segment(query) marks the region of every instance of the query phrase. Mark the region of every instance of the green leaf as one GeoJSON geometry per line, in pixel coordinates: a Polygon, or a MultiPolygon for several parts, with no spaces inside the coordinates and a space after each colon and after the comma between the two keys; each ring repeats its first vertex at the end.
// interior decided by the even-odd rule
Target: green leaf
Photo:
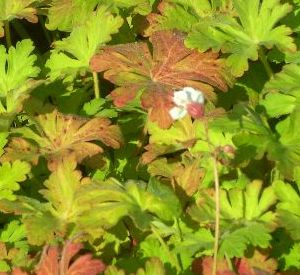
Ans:
{"type": "Polygon", "coordinates": [[[12,193],[20,189],[19,182],[25,181],[26,180],[26,176],[30,171],[30,166],[28,163],[20,161],[21,160],[17,160],[11,164],[7,162],[3,163],[0,167],[0,199],[7,199],[12,201],[16,199],[16,196],[12,193]]]}
{"type": "MultiPolygon", "coordinates": [[[[227,255],[230,257],[242,257],[249,245],[265,248],[267,247],[271,239],[270,231],[274,230],[276,214],[268,209],[274,205],[276,201],[276,197],[272,187],[262,188],[262,182],[258,181],[254,181],[248,184],[245,191],[238,188],[229,189],[229,191],[221,190],[220,197],[220,203],[221,215],[220,220],[221,224],[220,247],[220,257],[227,255]]],[[[215,212],[214,192],[207,191],[203,191],[202,197],[199,202],[198,206],[194,206],[189,209],[189,214],[197,221],[204,224],[214,224],[215,212]]]]}
{"type": "Polygon", "coordinates": [[[22,223],[24,223],[26,235],[28,239],[29,244],[34,245],[41,245],[45,243],[48,243],[53,240],[56,234],[62,235],[62,231],[63,229],[58,219],[53,216],[50,212],[51,208],[49,204],[39,202],[38,200],[22,196],[17,196],[17,198],[14,202],[7,200],[0,200],[0,211],[6,213],[13,213],[16,215],[22,215],[22,223]]]}
{"type": "Polygon", "coordinates": [[[139,270],[138,268],[136,275],[164,275],[166,274],[165,271],[163,264],[159,258],[152,258],[146,262],[145,265],[145,269],[140,268],[139,270]]]}
{"type": "Polygon", "coordinates": [[[280,93],[269,93],[261,103],[266,109],[267,112],[270,117],[278,117],[282,115],[289,114],[292,112],[298,102],[296,97],[280,93]]]}
{"type": "Polygon", "coordinates": [[[105,117],[110,118],[117,117],[118,115],[117,111],[112,107],[108,104],[107,100],[106,100],[102,98],[97,98],[99,99],[94,99],[90,101],[85,103],[82,109],[81,113],[86,114],[84,115],[90,116],[105,117]]]}
{"type": "Polygon", "coordinates": [[[292,30],[284,25],[277,25],[278,21],[288,14],[291,10],[292,6],[286,3],[282,5],[279,1],[269,0],[251,0],[247,1],[239,0],[233,0],[234,8],[238,17],[236,18],[226,15],[215,21],[208,27],[203,27],[201,23],[194,27],[194,31],[190,33],[186,41],[186,45],[191,48],[197,48],[202,51],[206,51],[210,48],[217,51],[221,49],[224,53],[228,53],[229,55],[226,61],[227,65],[231,68],[231,72],[236,76],[241,76],[249,67],[248,63],[249,59],[254,61],[258,59],[258,52],[262,46],[269,49],[275,46],[280,50],[284,52],[292,51],[296,51],[296,46],[290,36],[292,30]]]}
{"type": "Polygon", "coordinates": [[[268,92],[265,98],[261,103],[265,108],[268,114],[272,117],[277,117],[282,115],[289,114],[295,109],[300,107],[300,98],[299,94],[300,88],[300,84],[299,80],[300,74],[300,66],[295,64],[290,64],[283,67],[282,71],[276,74],[270,81],[266,83],[264,90],[268,92]]]}
{"type": "Polygon", "coordinates": [[[82,177],[80,172],[75,170],[76,168],[76,162],[70,160],[68,161],[64,161],[58,164],[57,170],[50,175],[49,179],[44,182],[46,189],[41,190],[40,192],[48,202],[50,202],[53,208],[52,213],[64,223],[72,222],[77,213],[76,212],[75,197],[75,193],[79,188],[81,184],[81,179],[82,177]]]}
{"type": "Polygon", "coordinates": [[[250,223],[244,227],[235,229],[234,231],[223,234],[221,238],[221,243],[218,256],[222,257],[227,256],[230,258],[236,257],[241,258],[244,256],[245,251],[249,245],[256,247],[267,248],[272,238],[267,229],[264,225],[257,223],[250,223]]]}
{"type": "Polygon", "coordinates": [[[10,21],[16,18],[21,19],[25,19],[30,22],[34,23],[38,23],[38,18],[36,14],[36,9],[34,4],[39,3],[37,2],[42,2],[42,0],[1,0],[0,5],[0,37],[4,36],[3,23],[3,21],[10,21]]]}
{"type": "Polygon", "coordinates": [[[161,2],[158,8],[160,14],[152,14],[148,17],[151,24],[148,28],[147,33],[159,30],[164,30],[177,29],[181,31],[188,32],[192,31],[194,27],[200,21],[204,28],[210,26],[214,21],[218,21],[222,14],[228,14],[232,12],[232,5],[231,0],[192,0],[188,1],[180,0],[166,0],[161,2]],[[182,20],[178,20],[179,17],[182,20]]]}
{"type": "Polygon", "coordinates": [[[112,181],[98,185],[93,184],[82,186],[77,193],[76,204],[79,213],[78,220],[79,227],[90,229],[101,226],[108,228],[114,225],[123,217],[128,216],[132,218],[137,227],[143,230],[149,228],[151,222],[157,217],[165,221],[172,221],[174,217],[178,217],[181,212],[181,206],[178,199],[171,189],[155,180],[150,180],[147,190],[143,182],[128,181],[123,187],[119,182],[112,181]],[[93,222],[96,220],[100,221],[96,224],[93,222]]]}
{"type": "Polygon", "coordinates": [[[172,245],[174,243],[175,248],[173,252],[177,253],[182,259],[183,257],[189,260],[186,264],[187,264],[186,268],[187,267],[191,264],[191,260],[194,255],[198,252],[210,253],[213,250],[214,238],[210,230],[205,228],[199,228],[197,231],[191,230],[191,228],[186,229],[185,227],[181,226],[180,225],[180,229],[182,233],[181,239],[179,238],[176,243],[171,241],[172,245]]]}
{"type": "Polygon", "coordinates": [[[0,239],[2,242],[9,243],[15,243],[25,238],[26,237],[25,233],[25,229],[23,224],[19,224],[21,223],[17,220],[13,220],[7,225],[5,229],[1,231],[0,239]]]}
{"type": "Polygon", "coordinates": [[[275,134],[269,125],[266,117],[243,104],[240,104],[235,106],[230,114],[225,118],[218,119],[213,122],[213,126],[223,130],[225,132],[237,133],[233,137],[233,142],[237,149],[235,153],[235,159],[233,160],[233,164],[242,166],[246,166],[248,162],[254,159],[261,159],[267,152],[267,158],[272,161],[275,161],[276,166],[285,177],[292,179],[294,175],[294,169],[300,165],[300,154],[299,139],[300,137],[297,130],[297,122],[300,117],[300,109],[296,108],[290,116],[280,122],[276,126],[276,130],[275,134]]]}
{"type": "Polygon", "coordinates": [[[148,122],[147,127],[150,135],[149,144],[144,148],[148,151],[144,153],[142,158],[144,163],[148,163],[152,161],[157,157],[164,154],[178,151],[193,145],[196,141],[197,138],[195,129],[198,122],[193,123],[191,117],[185,116],[184,118],[174,122],[172,126],[168,129],[164,129],[160,128],[158,124],[154,123],[148,122]]]}
{"type": "Polygon", "coordinates": [[[104,274],[107,275],[125,275],[125,271],[123,270],[116,269],[118,268],[115,266],[108,266],[105,271],[104,274]]]}
{"type": "Polygon", "coordinates": [[[11,261],[11,266],[24,266],[29,264],[28,252],[30,248],[28,243],[26,239],[26,234],[25,225],[18,220],[13,220],[7,224],[3,230],[1,231],[0,238],[1,243],[6,245],[7,249],[7,255],[6,259],[11,261]]]}
{"type": "Polygon", "coordinates": [[[63,0],[65,1],[57,0],[53,0],[51,6],[48,11],[48,21],[46,26],[49,30],[53,30],[57,29],[61,31],[67,32],[71,32],[73,28],[80,26],[84,22],[89,19],[99,0],[91,0],[87,1],[83,0],[63,0]]]}
{"type": "Polygon", "coordinates": [[[118,9],[122,10],[123,9],[129,9],[129,11],[133,14],[137,14],[146,15],[151,12],[151,8],[155,1],[156,0],[102,0],[98,1],[100,4],[109,6],[112,11],[117,13],[118,9]]]}
{"type": "Polygon", "coordinates": [[[283,254],[282,257],[284,259],[285,263],[284,270],[287,270],[293,268],[300,269],[300,243],[295,243],[291,249],[288,254],[283,254]]]}
{"type": "Polygon", "coordinates": [[[8,132],[0,132],[0,158],[4,152],[4,150],[3,149],[7,142],[8,141],[7,138],[9,134],[8,132]]]}
{"type": "Polygon", "coordinates": [[[5,260],[0,260],[0,272],[7,272],[11,271],[10,267],[5,260]]]}
{"type": "Polygon", "coordinates": [[[40,69],[33,64],[36,60],[36,56],[31,54],[34,49],[32,41],[26,39],[16,44],[16,48],[10,47],[7,54],[4,46],[0,44],[0,113],[11,113],[20,111],[23,101],[28,97],[28,93],[38,85],[41,83],[32,79],[39,74],[40,69]]]}
{"type": "Polygon", "coordinates": [[[97,11],[92,13],[86,21],[78,27],[74,27],[69,37],[66,38],[61,41],[55,41],[55,48],[52,52],[50,58],[47,62],[46,65],[50,70],[49,76],[52,80],[65,75],[75,76],[77,73],[89,71],[89,63],[91,58],[97,51],[103,45],[111,40],[111,35],[117,32],[123,22],[122,18],[118,16],[114,17],[108,12],[106,7],[97,8],[97,11]],[[99,28],[101,25],[101,31],[99,28]]]}
{"type": "Polygon", "coordinates": [[[151,235],[143,240],[139,245],[140,247],[140,251],[144,258],[155,257],[159,257],[164,263],[168,263],[169,261],[168,254],[165,249],[163,249],[161,245],[157,239],[151,235]]]}
{"type": "Polygon", "coordinates": [[[282,181],[274,181],[273,186],[274,190],[280,202],[277,205],[277,212],[279,216],[279,220],[281,225],[287,229],[293,239],[300,240],[300,234],[299,230],[300,222],[300,197],[296,189],[291,184],[285,183],[282,181]]]}
{"type": "Polygon", "coordinates": [[[25,227],[27,237],[28,241],[31,245],[42,245],[50,242],[55,239],[56,235],[63,235],[63,230],[62,226],[57,218],[53,216],[50,212],[45,212],[41,213],[37,213],[33,215],[24,216],[22,220],[23,220],[25,227]]]}
{"type": "Polygon", "coordinates": [[[300,148],[299,144],[300,140],[300,137],[298,129],[298,122],[300,118],[300,109],[296,108],[291,114],[291,115],[284,120],[280,121],[276,126],[276,129],[280,136],[279,141],[277,145],[269,148],[269,158],[279,161],[277,165],[281,173],[286,177],[290,179],[293,179],[295,173],[295,169],[300,166],[300,148]]]}

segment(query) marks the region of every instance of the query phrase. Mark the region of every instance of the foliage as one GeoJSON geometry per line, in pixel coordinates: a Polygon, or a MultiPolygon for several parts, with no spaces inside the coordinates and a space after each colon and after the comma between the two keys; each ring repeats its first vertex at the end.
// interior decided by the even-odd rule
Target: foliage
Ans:
{"type": "Polygon", "coordinates": [[[39,85],[41,81],[33,80],[39,73],[40,69],[33,65],[36,59],[35,55],[31,54],[34,49],[32,41],[26,39],[17,43],[16,47],[11,47],[7,52],[4,46],[0,44],[0,57],[1,61],[0,66],[0,93],[1,97],[0,106],[0,126],[3,130],[7,130],[16,112],[20,112],[22,108],[22,104],[32,90],[39,85]]]}
{"type": "Polygon", "coordinates": [[[147,45],[148,44],[142,42],[123,45],[111,46],[104,48],[102,52],[91,60],[91,66],[94,71],[100,72],[105,71],[104,77],[120,87],[115,89],[112,93],[115,105],[121,107],[130,101],[134,99],[139,91],[143,90],[144,92],[141,98],[142,106],[147,110],[151,109],[150,119],[157,122],[162,128],[168,128],[172,122],[172,120],[168,112],[172,104],[169,99],[170,90],[185,86],[192,86],[204,91],[208,98],[213,98],[211,85],[224,90],[228,89],[222,74],[222,66],[215,53],[200,53],[186,49],[183,43],[183,38],[180,33],[172,32],[157,32],[150,38],[153,48],[152,56],[147,45]]]}
{"type": "Polygon", "coordinates": [[[36,274],[121,274],[149,275],[179,274],[279,274],[300,272],[300,133],[297,127],[300,116],[299,18],[300,2],[295,0],[118,0],[1,0],[0,6],[0,273],[17,275],[36,274]]]}
{"type": "MultiPolygon", "coordinates": [[[[221,224],[222,231],[220,237],[221,242],[219,252],[221,256],[227,255],[229,257],[242,257],[248,245],[256,246],[264,248],[268,247],[271,237],[269,233],[275,221],[275,214],[268,210],[276,201],[275,193],[271,187],[265,188],[261,194],[262,182],[255,181],[247,185],[245,192],[237,188],[233,188],[228,191],[222,190],[220,195],[221,207],[221,224]]],[[[214,220],[214,202],[210,192],[205,191],[200,199],[197,206],[191,207],[189,211],[192,217],[201,223],[208,224],[213,224],[214,220]]]]}

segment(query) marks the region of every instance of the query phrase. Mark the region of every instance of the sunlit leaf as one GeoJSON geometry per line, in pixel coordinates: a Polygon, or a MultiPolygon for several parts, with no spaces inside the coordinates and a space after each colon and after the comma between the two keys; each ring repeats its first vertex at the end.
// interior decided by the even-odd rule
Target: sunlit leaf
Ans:
{"type": "Polygon", "coordinates": [[[83,248],[83,244],[77,243],[67,242],[64,247],[61,253],[57,247],[51,247],[47,250],[47,254],[44,254],[36,273],[38,275],[51,275],[55,274],[78,275],[85,274],[96,275],[105,270],[105,265],[102,261],[97,259],[93,259],[91,254],[85,254],[80,256],[73,261],[73,257],[83,248]]]}
{"type": "Polygon", "coordinates": [[[0,113],[13,113],[21,110],[23,101],[28,97],[29,92],[41,83],[33,79],[39,74],[40,69],[34,65],[36,59],[35,55],[31,54],[34,49],[32,41],[27,39],[17,43],[16,47],[10,47],[7,53],[4,46],[0,44],[0,113]]]}
{"type": "MultiPolygon", "coordinates": [[[[242,257],[249,244],[264,248],[268,247],[271,237],[270,232],[276,226],[275,219],[275,213],[268,209],[276,202],[276,197],[272,187],[268,187],[262,190],[262,182],[255,181],[250,184],[248,184],[245,191],[238,188],[230,189],[229,191],[221,190],[220,198],[221,218],[221,228],[222,232],[220,236],[221,243],[219,252],[221,257],[225,255],[231,257],[242,257]]],[[[194,219],[204,224],[213,224],[215,212],[214,192],[203,191],[203,197],[199,200],[198,205],[191,208],[189,212],[194,219]]]]}
{"type": "Polygon", "coordinates": [[[143,91],[141,98],[142,107],[149,111],[150,119],[157,122],[162,128],[168,128],[172,121],[168,110],[174,105],[171,101],[172,90],[189,86],[201,90],[209,99],[214,98],[213,86],[225,91],[227,87],[224,77],[224,72],[222,64],[217,55],[211,52],[201,53],[185,48],[183,41],[185,36],[177,32],[164,31],[154,33],[150,38],[153,48],[153,53],[152,55],[147,44],[143,42],[105,47],[102,52],[93,57],[91,61],[91,67],[93,71],[101,72],[104,71],[104,77],[118,86],[111,94],[114,100],[115,106],[122,107],[135,98],[139,91],[143,91]]]}
{"type": "Polygon", "coordinates": [[[32,23],[36,23],[38,22],[37,11],[34,4],[41,2],[43,2],[40,0],[2,0],[0,3],[0,37],[4,36],[3,23],[3,21],[10,21],[16,18],[20,19],[24,19],[23,18],[32,23]]]}
{"type": "Polygon", "coordinates": [[[89,70],[89,62],[91,58],[101,46],[111,40],[111,35],[117,32],[124,20],[118,16],[114,17],[107,9],[106,7],[101,7],[91,14],[89,16],[85,22],[74,28],[68,37],[60,41],[56,41],[54,45],[54,49],[51,54],[50,58],[45,65],[51,69],[49,75],[52,80],[67,75],[75,76],[76,74],[80,72],[84,73],[89,70]],[[101,26],[101,29],[98,27],[101,26]]]}
{"type": "Polygon", "coordinates": [[[63,115],[55,110],[51,113],[37,116],[35,122],[33,129],[27,127],[16,129],[13,131],[23,137],[13,137],[6,150],[6,152],[1,159],[5,160],[24,159],[37,163],[38,157],[43,156],[48,159],[48,166],[51,170],[55,169],[57,162],[71,154],[75,155],[77,161],[80,162],[85,158],[103,152],[103,148],[90,141],[100,141],[106,145],[114,148],[118,148],[122,140],[119,128],[111,123],[108,119],[102,118],[96,118],[89,120],[77,116],[69,115],[63,115]]]}
{"type": "Polygon", "coordinates": [[[224,15],[218,20],[216,20],[208,27],[199,23],[189,35],[186,41],[187,46],[193,48],[197,48],[203,52],[211,48],[222,51],[229,54],[226,63],[230,67],[233,74],[240,77],[249,67],[248,60],[257,60],[259,56],[259,51],[262,46],[269,49],[275,46],[280,50],[284,52],[292,51],[296,51],[296,47],[291,36],[292,30],[288,27],[284,25],[277,25],[278,21],[288,14],[292,10],[292,6],[286,3],[282,5],[279,1],[269,0],[251,0],[247,1],[239,0],[233,0],[233,5],[238,17],[236,18],[232,16],[224,15]]]}
{"type": "Polygon", "coordinates": [[[21,160],[16,160],[11,164],[8,162],[4,162],[0,167],[0,200],[3,199],[7,199],[12,201],[16,199],[16,196],[12,192],[16,191],[20,189],[19,183],[26,180],[26,176],[30,171],[30,166],[28,163],[20,161],[21,160]]]}

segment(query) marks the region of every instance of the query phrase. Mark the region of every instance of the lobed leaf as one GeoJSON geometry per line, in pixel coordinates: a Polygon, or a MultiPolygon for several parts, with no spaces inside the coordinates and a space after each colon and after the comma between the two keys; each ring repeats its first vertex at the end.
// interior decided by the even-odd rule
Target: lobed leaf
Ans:
{"type": "MultiPolygon", "coordinates": [[[[268,209],[276,202],[276,197],[273,188],[269,187],[262,190],[262,182],[255,181],[250,184],[248,184],[245,191],[238,188],[233,188],[228,191],[222,190],[220,194],[221,222],[221,233],[220,238],[221,240],[219,253],[221,257],[227,255],[230,257],[242,257],[249,244],[264,248],[268,247],[271,237],[270,232],[275,226],[275,213],[268,209]]],[[[213,196],[214,192],[203,191],[202,196],[199,201],[198,206],[194,206],[189,209],[192,218],[202,223],[206,223],[210,224],[214,223],[215,205],[213,196]]]]}
{"type": "Polygon", "coordinates": [[[89,120],[73,115],[62,115],[55,110],[51,113],[45,114],[37,116],[33,130],[27,127],[16,129],[13,131],[22,137],[14,137],[11,141],[6,149],[6,153],[2,156],[2,160],[26,159],[36,164],[39,156],[45,156],[48,160],[48,166],[50,170],[54,170],[60,160],[73,153],[77,161],[80,162],[85,158],[103,152],[102,147],[90,141],[101,141],[106,145],[118,149],[122,141],[121,133],[118,127],[110,124],[110,120],[103,118],[96,118],[89,120]]]}
{"type": "Polygon", "coordinates": [[[0,37],[3,37],[4,35],[3,25],[3,21],[10,21],[16,18],[20,19],[24,19],[23,18],[32,23],[36,23],[38,22],[38,18],[36,14],[37,12],[36,8],[34,4],[41,2],[43,1],[41,0],[2,0],[0,3],[0,37]]]}
{"type": "Polygon", "coordinates": [[[267,94],[264,100],[261,101],[261,104],[265,107],[266,111],[270,117],[280,117],[278,116],[289,114],[300,107],[300,96],[299,98],[300,84],[299,80],[300,74],[300,66],[295,64],[290,64],[284,66],[281,72],[277,73],[271,80],[267,82],[264,89],[267,94]]]}
{"type": "Polygon", "coordinates": [[[226,91],[227,87],[224,77],[224,73],[222,64],[217,55],[211,52],[201,53],[191,50],[186,49],[184,45],[184,37],[180,32],[164,31],[153,33],[150,39],[153,47],[153,54],[151,54],[147,44],[143,42],[105,47],[101,52],[93,57],[90,64],[93,71],[101,72],[104,71],[104,77],[119,87],[114,90],[111,95],[116,106],[122,107],[132,100],[137,96],[138,92],[142,92],[141,101],[142,107],[149,111],[150,120],[157,122],[163,128],[167,128],[171,125],[172,120],[169,114],[169,109],[174,105],[171,101],[172,90],[182,88],[188,86],[201,90],[210,99],[214,97],[212,86],[220,89],[226,91]]]}
{"type": "Polygon", "coordinates": [[[73,257],[83,248],[83,244],[77,243],[67,242],[64,247],[60,257],[60,253],[57,247],[52,247],[48,248],[46,254],[44,255],[36,272],[36,275],[50,275],[59,274],[74,275],[87,274],[96,275],[105,270],[105,265],[102,261],[97,259],[93,259],[91,254],[82,255],[72,262],[73,257]]]}
{"type": "Polygon", "coordinates": [[[68,37],[60,41],[56,41],[54,45],[54,49],[51,53],[50,59],[47,61],[46,66],[50,69],[49,76],[51,80],[53,80],[66,75],[76,76],[76,74],[82,72],[84,73],[89,70],[89,62],[91,58],[96,52],[98,49],[111,40],[111,35],[117,32],[123,22],[122,18],[118,16],[114,17],[107,9],[106,7],[100,7],[94,12],[88,15],[88,19],[82,24],[74,28],[68,37]],[[101,31],[99,28],[101,25],[101,31]]]}
{"type": "Polygon", "coordinates": [[[97,0],[83,1],[85,0],[53,0],[49,9],[48,10],[48,23],[47,21],[46,26],[49,30],[53,30],[57,29],[61,31],[70,32],[72,31],[74,27],[78,27],[89,18],[96,6],[99,1],[97,0]]]}
{"type": "Polygon", "coordinates": [[[26,39],[17,43],[16,47],[10,47],[7,53],[4,46],[0,44],[0,113],[13,113],[21,110],[23,101],[27,98],[30,91],[40,84],[40,81],[35,81],[33,78],[39,74],[40,69],[33,64],[37,60],[35,55],[31,54],[34,49],[33,44],[31,40],[26,39]]]}
{"type": "Polygon", "coordinates": [[[21,160],[16,160],[11,164],[8,162],[4,162],[0,168],[0,200],[3,199],[7,199],[12,201],[16,199],[16,196],[12,192],[16,191],[20,189],[19,183],[26,180],[26,175],[29,174],[31,168],[29,164],[25,162],[19,161],[21,160]]]}
{"type": "Polygon", "coordinates": [[[300,239],[299,229],[300,223],[300,197],[298,193],[291,184],[285,183],[282,181],[276,181],[273,183],[273,187],[278,198],[280,202],[277,205],[277,212],[279,216],[279,220],[281,225],[287,229],[293,239],[298,240],[300,239]]]}
{"type": "Polygon", "coordinates": [[[251,0],[247,1],[239,0],[233,0],[233,7],[237,14],[238,18],[228,15],[223,15],[208,26],[203,27],[201,23],[195,26],[193,30],[189,35],[186,41],[186,45],[191,48],[196,48],[202,51],[205,51],[211,48],[217,51],[221,50],[229,55],[225,63],[231,68],[231,72],[236,76],[241,76],[249,67],[249,59],[254,61],[258,59],[260,49],[263,46],[269,49],[275,46],[281,51],[285,52],[292,51],[296,51],[296,46],[291,36],[292,30],[288,27],[284,25],[277,25],[278,22],[292,10],[292,6],[286,3],[282,4],[277,0],[251,0]]]}

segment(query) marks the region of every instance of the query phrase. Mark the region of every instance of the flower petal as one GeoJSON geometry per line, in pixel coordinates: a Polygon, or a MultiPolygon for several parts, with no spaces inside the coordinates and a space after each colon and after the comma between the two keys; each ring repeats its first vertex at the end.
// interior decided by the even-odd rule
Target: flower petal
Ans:
{"type": "Polygon", "coordinates": [[[202,92],[191,87],[186,87],[182,90],[187,93],[188,97],[190,102],[196,102],[200,104],[203,104],[204,102],[204,97],[202,92]]]}
{"type": "Polygon", "coordinates": [[[177,120],[182,118],[187,114],[187,110],[185,108],[181,107],[178,107],[176,106],[172,108],[169,111],[169,113],[171,117],[173,120],[177,120]]]}
{"type": "Polygon", "coordinates": [[[181,91],[175,91],[173,97],[173,101],[177,106],[181,106],[184,107],[190,102],[188,93],[187,93],[183,90],[179,90],[181,91]]]}

